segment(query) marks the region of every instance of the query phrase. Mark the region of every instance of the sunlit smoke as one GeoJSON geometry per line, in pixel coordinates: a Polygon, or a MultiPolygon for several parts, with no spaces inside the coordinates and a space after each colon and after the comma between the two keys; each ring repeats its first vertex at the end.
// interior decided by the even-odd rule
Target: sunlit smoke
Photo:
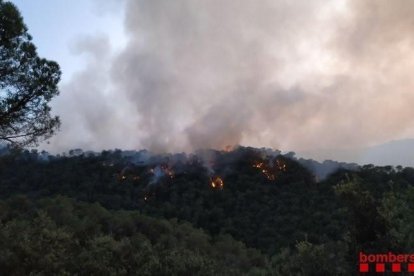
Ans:
{"type": "Polygon", "coordinates": [[[124,49],[113,51],[109,38],[82,38],[78,44],[78,52],[90,54],[88,67],[74,76],[71,82],[64,84],[55,108],[62,118],[63,125],[61,133],[52,140],[49,149],[64,150],[73,147],[82,147],[90,149],[115,148],[147,148],[156,152],[192,151],[201,148],[225,149],[227,145],[248,145],[317,152],[323,149],[343,150],[414,135],[413,117],[414,83],[411,73],[414,69],[413,49],[414,3],[406,0],[355,0],[277,1],[271,0],[255,1],[127,0],[125,12],[125,29],[128,41],[124,49]]]}

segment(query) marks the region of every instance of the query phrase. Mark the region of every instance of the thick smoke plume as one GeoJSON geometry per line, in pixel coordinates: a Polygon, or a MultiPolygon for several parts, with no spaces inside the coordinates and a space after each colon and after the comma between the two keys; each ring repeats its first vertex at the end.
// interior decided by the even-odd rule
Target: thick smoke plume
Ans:
{"type": "Polygon", "coordinates": [[[111,51],[110,38],[89,38],[81,40],[78,49],[90,53],[90,64],[62,88],[62,96],[56,104],[63,121],[63,131],[51,143],[52,148],[60,150],[71,147],[100,148],[147,148],[155,152],[172,151],[188,151],[200,148],[218,148],[239,144],[309,151],[335,148],[342,149],[365,146],[385,141],[414,135],[413,117],[414,79],[411,75],[414,70],[413,47],[414,23],[414,2],[403,0],[274,1],[166,0],[128,0],[125,4],[125,28],[128,42],[121,51],[111,51]]]}

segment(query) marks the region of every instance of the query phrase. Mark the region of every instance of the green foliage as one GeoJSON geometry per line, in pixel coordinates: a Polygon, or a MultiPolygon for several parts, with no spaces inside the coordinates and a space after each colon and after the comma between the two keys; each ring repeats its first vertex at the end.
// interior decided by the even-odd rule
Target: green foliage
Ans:
{"type": "Polygon", "coordinates": [[[385,194],[382,200],[382,204],[379,209],[387,224],[390,229],[388,234],[392,243],[392,247],[400,250],[400,252],[410,252],[414,247],[414,231],[413,233],[414,225],[414,188],[412,186],[400,191],[392,191],[385,194]]]}
{"type": "Polygon", "coordinates": [[[341,275],[350,275],[352,270],[350,269],[345,257],[347,251],[346,246],[343,242],[332,242],[324,244],[316,245],[306,241],[302,241],[297,243],[294,249],[284,248],[278,254],[273,257],[271,262],[272,272],[275,275],[302,275],[306,276],[341,275]]]}
{"type": "Polygon", "coordinates": [[[86,156],[79,151],[71,153],[71,157],[52,157],[47,161],[42,160],[36,151],[16,151],[0,158],[0,197],[6,199],[0,205],[2,261],[11,265],[27,260],[29,265],[20,267],[36,272],[46,265],[51,273],[73,273],[82,266],[89,275],[131,274],[131,267],[139,267],[140,274],[213,275],[219,274],[284,275],[351,275],[356,271],[358,252],[408,252],[414,248],[413,226],[414,196],[414,169],[366,166],[355,172],[339,171],[324,181],[316,183],[308,171],[291,159],[279,157],[287,166],[287,171],[277,171],[278,177],[271,181],[251,164],[258,156],[246,154],[235,158],[227,156],[217,160],[214,170],[224,181],[223,190],[210,187],[209,173],[196,159],[175,168],[174,178],[165,177],[153,182],[150,165],[133,165],[118,152],[106,152],[97,156],[86,156]],[[57,195],[65,195],[85,203],[76,203],[65,197],[49,199],[57,195]],[[20,233],[19,243],[9,241],[14,233],[20,233]],[[32,252],[42,252],[49,264],[41,263],[45,260],[32,252]],[[40,236],[36,243],[26,237],[40,236]],[[192,225],[203,230],[195,230],[192,225]]]}
{"type": "Polygon", "coordinates": [[[49,138],[56,130],[59,126],[59,118],[50,116],[50,108],[48,104],[51,99],[58,94],[58,83],[60,79],[61,72],[57,63],[38,57],[35,46],[32,42],[31,36],[27,33],[27,29],[19,12],[12,3],[1,0],[0,3],[0,141],[8,142],[19,146],[36,144],[38,141],[49,138]]]}
{"type": "MultiPolygon", "coordinates": [[[[224,185],[223,190],[215,190],[211,188],[208,176],[204,168],[197,165],[188,165],[175,175],[174,179],[161,179],[158,183],[150,184],[151,177],[148,173],[150,167],[136,166],[119,161],[113,161],[111,156],[105,155],[94,157],[81,156],[66,158],[57,158],[48,162],[37,161],[36,153],[24,152],[13,157],[11,156],[2,158],[4,170],[0,170],[2,179],[0,196],[7,197],[14,194],[24,193],[32,197],[42,197],[59,194],[90,202],[98,202],[109,209],[137,209],[146,214],[157,217],[176,218],[190,222],[197,227],[203,228],[212,235],[228,234],[254,248],[259,249],[270,255],[276,253],[281,247],[294,246],[297,240],[304,240],[306,235],[312,243],[321,243],[342,237],[345,223],[345,216],[340,210],[331,186],[321,183],[315,184],[309,172],[293,160],[284,158],[283,162],[287,163],[288,171],[280,173],[275,181],[270,181],[259,171],[252,167],[252,160],[244,164],[236,161],[217,166],[216,172],[223,175],[224,185]],[[120,172],[125,172],[126,179],[120,178],[120,172]],[[134,176],[139,176],[139,180],[134,180],[134,176]]],[[[241,158],[245,163],[248,158],[241,158]]]]}
{"type": "Polygon", "coordinates": [[[49,198],[32,202],[22,196],[1,202],[3,217],[0,222],[0,275],[26,275],[30,274],[57,275],[225,275],[239,275],[254,270],[266,271],[266,258],[257,251],[248,249],[241,243],[228,236],[213,239],[201,230],[196,229],[187,223],[180,223],[175,220],[154,219],[143,215],[136,211],[109,211],[97,204],[78,203],[65,197],[49,198]],[[29,208],[15,211],[14,206],[21,204],[22,200],[26,200],[29,208]]]}
{"type": "Polygon", "coordinates": [[[365,248],[369,248],[379,250],[384,249],[385,251],[388,247],[388,244],[386,236],[387,230],[388,230],[384,219],[379,213],[378,208],[380,204],[377,199],[372,196],[370,191],[364,188],[360,181],[356,180],[345,183],[341,183],[336,186],[335,189],[340,198],[348,209],[349,223],[350,221],[349,230],[350,237],[354,246],[351,246],[355,252],[359,252],[365,248]]]}

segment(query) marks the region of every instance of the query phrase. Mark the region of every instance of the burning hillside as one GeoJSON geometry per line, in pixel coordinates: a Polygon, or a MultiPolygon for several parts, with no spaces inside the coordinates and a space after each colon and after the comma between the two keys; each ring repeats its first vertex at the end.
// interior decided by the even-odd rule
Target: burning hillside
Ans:
{"type": "MultiPolygon", "coordinates": [[[[277,152],[260,149],[240,147],[228,152],[221,150],[206,150],[191,154],[173,154],[157,155],[146,152],[128,152],[114,151],[92,156],[81,155],[70,157],[51,157],[49,161],[38,160],[34,157],[29,159],[26,152],[22,157],[12,157],[2,160],[12,165],[2,167],[4,193],[18,194],[23,191],[30,195],[38,196],[59,194],[66,195],[90,202],[98,202],[111,209],[134,209],[146,214],[189,221],[215,235],[223,232],[235,236],[249,244],[271,252],[288,242],[280,237],[291,232],[290,226],[297,227],[298,222],[306,220],[326,207],[326,202],[318,200],[322,186],[328,194],[321,197],[334,196],[330,184],[315,185],[315,179],[310,172],[290,155],[284,155],[277,152]],[[298,218],[289,224],[279,214],[289,213],[286,219],[298,218]],[[37,176],[26,180],[28,172],[37,176]],[[320,209],[315,209],[316,202],[320,202],[320,209]],[[14,186],[7,183],[19,183],[14,186]],[[284,228],[278,226],[290,225],[284,228]]],[[[316,217],[308,223],[320,222],[323,227],[325,222],[316,217]]],[[[308,233],[310,228],[306,225],[297,233],[308,233]]],[[[292,240],[296,240],[299,235],[295,235],[292,240]]]]}
{"type": "Polygon", "coordinates": [[[254,161],[252,167],[258,169],[268,180],[272,181],[276,180],[278,176],[282,173],[287,172],[287,166],[285,162],[277,158],[274,162],[271,160],[267,162],[263,161],[254,161]]]}
{"type": "MultiPolygon", "coordinates": [[[[251,172],[252,176],[259,175],[263,175],[266,180],[282,184],[286,182],[285,178],[290,175],[290,178],[296,178],[295,173],[298,169],[295,164],[290,158],[283,155],[278,151],[273,151],[266,149],[259,149],[238,147],[227,151],[204,150],[198,151],[194,154],[162,155],[152,155],[145,151],[145,158],[140,158],[140,154],[134,155],[130,153],[126,154],[121,162],[127,162],[127,165],[122,168],[121,172],[117,174],[119,181],[131,183],[142,188],[144,201],[147,201],[155,196],[155,191],[159,194],[163,193],[162,189],[166,185],[170,186],[175,184],[183,179],[190,177],[197,179],[203,177],[203,183],[212,190],[224,190],[224,178],[231,176],[243,174],[243,172],[251,172]]],[[[103,164],[110,162],[115,162],[112,160],[106,160],[103,164]]],[[[118,166],[115,163],[114,169],[118,166]]]]}

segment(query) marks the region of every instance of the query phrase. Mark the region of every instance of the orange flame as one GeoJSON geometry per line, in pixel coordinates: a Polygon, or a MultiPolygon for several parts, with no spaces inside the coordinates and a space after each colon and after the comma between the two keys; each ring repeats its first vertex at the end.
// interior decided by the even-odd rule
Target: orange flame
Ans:
{"type": "Polygon", "coordinates": [[[210,184],[213,189],[223,189],[224,185],[224,183],[221,177],[217,176],[214,176],[214,177],[210,179],[210,184]]]}
{"type": "Polygon", "coordinates": [[[282,172],[286,172],[287,171],[287,167],[285,163],[284,162],[280,160],[276,160],[276,163],[272,166],[260,161],[256,161],[252,164],[253,168],[257,168],[259,170],[265,175],[267,179],[272,181],[276,179],[278,175],[282,172]]]}

